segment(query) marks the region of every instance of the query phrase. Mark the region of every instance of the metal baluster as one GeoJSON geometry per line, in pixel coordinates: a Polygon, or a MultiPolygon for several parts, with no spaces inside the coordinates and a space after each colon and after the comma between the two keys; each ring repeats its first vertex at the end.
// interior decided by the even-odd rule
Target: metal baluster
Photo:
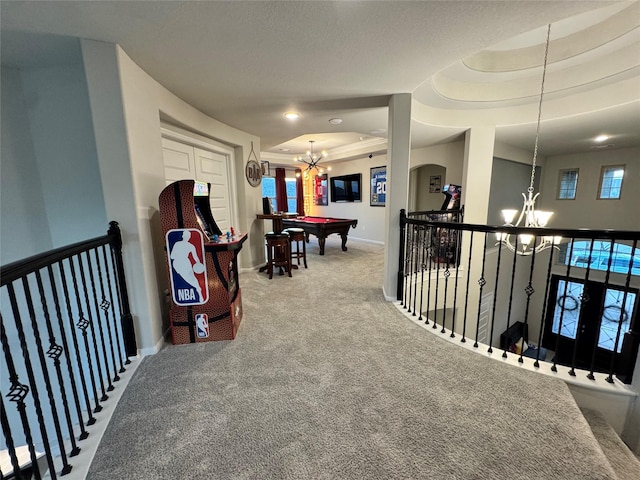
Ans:
{"type": "MultiPolygon", "coordinates": [[[[33,439],[31,433],[28,416],[26,412],[26,407],[24,400],[28,394],[29,390],[28,386],[20,383],[10,349],[2,316],[0,314],[0,337],[8,369],[11,386],[9,393],[6,395],[9,400],[15,403],[18,411],[25,436],[25,440],[29,451],[32,463],[37,463],[36,458],[33,439]]],[[[15,446],[12,439],[4,405],[2,401],[2,420],[3,432],[6,432],[5,437],[11,461],[16,479],[23,478],[21,474],[18,462],[15,453],[15,446]]],[[[40,473],[38,467],[34,473],[36,474],[35,478],[40,479],[40,473]]]]}
{"type": "MultiPolygon", "coordinates": [[[[55,368],[62,401],[63,410],[64,412],[72,448],[69,456],[72,457],[81,452],[76,443],[67,396],[67,391],[61,369],[60,357],[65,351],[64,347],[57,344],[54,333],[41,275],[40,270],[35,272],[36,280],[40,297],[48,335],[49,335],[49,348],[46,354],[53,362],[55,368]]],[[[55,407],[55,400],[52,392],[50,392],[50,398],[56,421],[56,425],[58,425],[58,415],[55,407]]],[[[53,279],[49,275],[49,286],[54,290],[53,279]]]]}
{"type": "Polygon", "coordinates": [[[428,230],[428,234],[425,238],[429,245],[427,254],[429,258],[428,279],[427,300],[427,304],[425,325],[429,325],[429,319],[431,299],[431,283],[432,277],[433,255],[433,225],[429,225],[428,230]]]}
{"type": "MultiPolygon", "coordinates": [[[[413,225],[413,238],[412,242],[411,263],[411,271],[410,294],[410,298],[408,308],[409,312],[412,312],[411,304],[416,295],[417,285],[417,264],[416,255],[418,248],[418,243],[419,229],[418,225],[413,225]]],[[[412,315],[415,316],[415,310],[412,315]]]]}
{"type": "MultiPolygon", "coordinates": [[[[92,425],[96,422],[91,408],[85,375],[80,354],[80,350],[77,338],[75,326],[73,320],[73,315],[64,265],[60,260],[59,267],[67,311],[68,319],[70,323],[70,330],[73,342],[76,358],[76,363],[80,379],[88,416],[87,425],[92,425]]],[[[83,424],[83,418],[80,413],[78,417],[81,425],[82,433],[79,438],[83,441],[89,434],[85,430],[83,424]]],[[[78,301],[79,313],[82,319],[82,311],[78,301]]],[[[67,259],[71,265],[71,270],[73,273],[72,259],[67,259]]],[[[75,286],[75,278],[72,272],[73,281],[75,286]]],[[[76,297],[78,300],[77,287],[76,289],[76,297]]],[[[80,407],[78,403],[77,407],[80,412],[80,407]]],[[[75,377],[70,375],[72,379],[75,377]]]]}
{"type": "MultiPolygon", "coordinates": [[[[110,350],[114,373],[113,381],[115,382],[121,380],[117,372],[117,364],[113,342],[113,337],[111,327],[111,323],[109,320],[109,309],[111,305],[110,301],[106,299],[105,285],[104,287],[103,275],[97,248],[94,251],[95,262],[97,266],[98,273],[97,275],[101,298],[100,307],[104,312],[105,322],[108,338],[109,348],[107,348],[104,343],[104,335],[103,338],[103,349],[105,349],[105,357],[110,348],[110,350]]],[[[104,245],[102,248],[104,253],[104,245]]]]}
{"type": "Polygon", "coordinates": [[[563,303],[561,307],[560,314],[558,329],[558,333],[556,339],[554,350],[556,354],[553,359],[553,364],[551,368],[552,372],[557,372],[557,361],[556,361],[562,329],[565,309],[564,308],[565,304],[565,300],[567,296],[568,286],[570,276],[571,264],[571,259],[573,254],[573,250],[575,242],[575,238],[572,238],[569,250],[566,273],[564,279],[565,284],[562,297],[563,303]]]}
{"type": "Polygon", "coordinates": [[[80,277],[82,280],[82,286],[87,314],[89,318],[87,319],[89,327],[91,331],[91,337],[95,362],[98,375],[98,379],[101,389],[102,396],[99,401],[103,402],[107,400],[108,396],[105,391],[104,379],[97,343],[95,328],[94,324],[97,322],[99,323],[99,319],[96,320],[98,314],[96,311],[96,316],[92,319],[91,308],[89,304],[90,300],[87,285],[82,258],[81,253],[77,258],[80,273],[80,277]]]}
{"type": "Polygon", "coordinates": [[[498,242],[498,254],[495,278],[494,296],[492,310],[492,317],[490,329],[489,344],[488,353],[493,353],[493,349],[492,347],[494,331],[495,323],[495,315],[497,302],[499,281],[499,275],[501,262],[501,258],[502,248],[503,242],[498,242]]]}
{"type": "MultiPolygon", "coordinates": [[[[515,240],[514,242],[515,246],[514,247],[512,268],[511,277],[511,282],[509,296],[507,318],[507,326],[506,331],[508,331],[510,327],[512,308],[515,277],[518,255],[518,236],[514,235],[515,240]]],[[[505,343],[503,352],[502,357],[507,359],[507,350],[510,346],[505,343]]]]}
{"type": "MultiPolygon", "coordinates": [[[[15,450],[15,444],[11,433],[11,429],[5,407],[1,397],[0,398],[0,423],[1,423],[7,449],[13,472],[11,479],[19,480],[23,478],[20,469],[15,450]]],[[[5,479],[4,474],[0,470],[0,479],[5,479]]]]}
{"type": "MultiPolygon", "coordinates": [[[[13,284],[12,282],[7,287],[11,306],[21,347],[30,387],[19,383],[17,375],[13,366],[10,370],[10,375],[12,386],[8,396],[10,400],[14,401],[18,404],[18,408],[22,418],[24,411],[24,400],[29,391],[31,391],[38,420],[47,459],[50,471],[55,472],[49,440],[45,425],[44,417],[34,374],[17,301],[13,284]]],[[[34,463],[36,459],[33,447],[33,440],[29,434],[27,440],[32,460],[34,463]]],[[[4,325],[2,322],[2,335],[3,349],[6,344],[5,355],[7,354],[8,348],[8,342],[4,325]]],[[[31,431],[28,428],[28,420],[26,414],[23,419],[23,425],[26,434],[31,431]]]]}
{"type": "MultiPolygon", "coordinates": [[[[47,269],[49,280],[49,285],[51,286],[54,302],[63,348],[66,353],[65,358],[72,392],[81,431],[80,439],[86,438],[87,434],[84,426],[74,374],[71,363],[70,352],[62,316],[58,295],[58,291],[54,279],[52,266],[48,264],[47,269]]],[[[74,444],[70,456],[75,456],[81,449],[74,444]]],[[[66,389],[63,393],[65,407],[67,406],[66,389]]],[[[68,418],[69,425],[72,421],[68,418]]],[[[73,432],[70,438],[74,438],[73,432]]]]}
{"type": "MultiPolygon", "coordinates": [[[[98,300],[98,296],[96,288],[96,284],[94,276],[94,272],[90,258],[89,251],[84,251],[90,281],[92,297],[94,302],[95,322],[92,323],[98,326],[98,333],[101,349],[100,351],[96,349],[96,354],[99,358],[99,352],[102,352],[102,360],[104,364],[105,373],[104,377],[107,381],[107,391],[113,391],[114,387],[111,380],[110,369],[105,342],[105,338],[102,318],[100,314],[101,309],[98,300]]],[[[97,349],[97,339],[95,333],[95,328],[93,328],[94,336],[94,347],[97,349]]],[[[100,361],[97,361],[98,365],[100,365],[100,361]]],[[[114,372],[116,368],[114,362],[114,372]]]]}
{"type": "MultiPolygon", "coordinates": [[[[600,307],[597,324],[597,330],[598,334],[595,339],[590,363],[590,370],[587,376],[588,379],[596,381],[594,373],[595,369],[595,361],[599,340],[599,334],[602,324],[602,319],[604,312],[604,308],[606,300],[606,294],[609,283],[611,267],[614,251],[614,241],[610,240],[609,252],[607,266],[604,283],[601,296],[600,307]]],[[[611,353],[615,356],[615,351],[611,353]]]]}
{"type": "Polygon", "coordinates": [[[446,331],[445,327],[446,321],[447,302],[448,288],[449,279],[451,274],[450,273],[449,251],[451,234],[451,230],[447,228],[447,243],[446,254],[447,260],[445,270],[443,274],[445,278],[444,287],[443,314],[441,329],[440,333],[445,333],[446,331]]]}
{"type": "Polygon", "coordinates": [[[592,239],[589,251],[589,262],[587,266],[584,281],[583,291],[580,297],[580,304],[577,328],[575,342],[573,350],[571,365],[569,375],[576,376],[575,369],[578,348],[581,337],[581,325],[583,322],[583,318],[582,314],[586,303],[590,300],[588,292],[588,281],[590,273],[590,266],[592,261],[592,257],[594,242],[592,239]]]}
{"type": "MultiPolygon", "coordinates": [[[[457,298],[458,292],[459,274],[460,258],[462,249],[461,247],[462,239],[461,230],[456,230],[456,246],[455,269],[455,276],[454,295],[453,306],[452,325],[450,337],[455,339],[455,331],[457,312],[457,298]]],[[[456,214],[456,221],[459,222],[459,214],[456,214]]]]}
{"type": "Polygon", "coordinates": [[[422,230],[421,251],[421,278],[420,301],[420,312],[418,320],[422,320],[423,307],[424,287],[424,274],[426,266],[426,259],[425,257],[427,253],[427,242],[426,237],[429,227],[425,226],[422,230]]]}
{"type": "Polygon", "coordinates": [[[93,412],[97,413],[101,411],[102,407],[99,402],[99,399],[95,377],[87,330],[90,325],[90,321],[86,319],[83,310],[73,259],[74,258],[81,264],[81,260],[77,257],[71,257],[69,262],[79,315],[79,319],[77,325],[82,332],[86,356],[89,369],[90,377],[94,398],[95,407],[93,412]]]}
{"type": "MultiPolygon", "coordinates": [[[[116,342],[115,342],[117,349],[118,353],[119,367],[120,365],[119,373],[124,373],[126,370],[124,366],[122,361],[123,355],[121,347],[120,330],[116,325],[116,313],[113,295],[111,278],[109,265],[108,258],[106,254],[106,248],[103,247],[103,258],[107,280],[108,291],[109,297],[108,301],[110,302],[111,310],[114,321],[114,327],[116,342]]],[[[114,277],[114,279],[118,277],[114,277]]]]}
{"type": "Polygon", "coordinates": [[[479,330],[481,310],[482,298],[482,294],[483,288],[486,284],[485,274],[486,254],[487,245],[488,233],[485,233],[482,263],[481,276],[478,282],[480,288],[479,293],[478,308],[475,339],[474,347],[476,348],[479,346],[478,341],[479,330]]]}
{"type": "Polygon", "coordinates": [[[421,263],[419,262],[420,256],[420,247],[422,244],[421,240],[423,228],[422,226],[417,226],[417,238],[415,252],[415,262],[416,270],[415,291],[413,299],[413,316],[416,316],[416,309],[418,294],[417,296],[418,277],[418,273],[417,275],[418,268],[421,268],[421,263]]]}
{"type": "MultiPolygon", "coordinates": [[[[615,342],[614,348],[614,352],[617,352],[621,335],[622,326],[626,305],[634,259],[637,246],[637,240],[634,239],[629,262],[626,278],[625,287],[623,295],[623,300],[621,310],[615,342]]],[[[609,374],[605,380],[609,383],[614,383],[613,376],[616,356],[615,353],[612,357],[609,374]]],[[[630,329],[635,326],[630,324],[630,329]]]]}
{"type": "Polygon", "coordinates": [[[473,249],[473,243],[474,233],[472,230],[470,233],[469,250],[469,254],[467,268],[468,268],[465,295],[464,309],[463,322],[463,332],[462,330],[461,344],[466,342],[467,313],[468,309],[468,304],[469,290],[471,274],[471,260],[473,249]]]}
{"type": "MultiPolygon", "coordinates": [[[[28,280],[25,275],[22,279],[22,283],[27,303],[27,307],[31,321],[34,336],[37,350],[44,379],[50,407],[52,414],[61,459],[63,464],[62,475],[70,472],[72,467],[68,463],[64,441],[59,421],[59,417],[53,392],[46,360],[34,307],[28,280]]],[[[58,346],[53,343],[53,350],[50,350],[53,357],[47,351],[47,355],[53,358],[58,354],[58,346]]],[[[38,280],[39,272],[36,272],[36,280],[38,280]]],[[[50,327],[50,320],[47,320],[48,327],[50,327]]]]}
{"type": "Polygon", "coordinates": [[[440,268],[440,248],[439,227],[436,231],[437,244],[436,247],[438,254],[436,258],[436,279],[434,303],[434,316],[432,324],[432,328],[435,329],[437,328],[438,302],[439,288],[439,284],[440,274],[439,276],[440,268]]]}
{"type": "MultiPolygon", "coordinates": [[[[525,287],[525,291],[527,298],[525,307],[524,322],[524,332],[528,332],[528,320],[531,297],[535,292],[532,283],[533,275],[535,267],[536,249],[533,247],[531,257],[530,255],[531,260],[529,278],[527,287],[525,287]]],[[[518,360],[519,363],[523,363],[524,346],[523,344],[518,360]]],[[[534,245],[538,244],[537,243],[537,236],[534,236],[534,245]]]]}
{"type": "Polygon", "coordinates": [[[554,254],[556,237],[553,237],[551,249],[550,250],[548,267],[546,279],[545,290],[543,298],[540,326],[537,343],[538,348],[536,353],[536,357],[534,363],[534,367],[539,368],[540,364],[539,362],[540,358],[540,351],[542,344],[543,331],[545,329],[548,300],[549,291],[549,287],[551,283],[551,277],[554,254]]]}

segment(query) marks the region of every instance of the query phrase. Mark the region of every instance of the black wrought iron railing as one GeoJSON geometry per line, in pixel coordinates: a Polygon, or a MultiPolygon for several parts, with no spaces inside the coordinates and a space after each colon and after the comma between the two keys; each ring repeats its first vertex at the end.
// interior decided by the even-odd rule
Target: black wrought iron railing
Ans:
{"type": "Polygon", "coordinates": [[[467,224],[456,221],[441,222],[442,212],[407,214],[402,209],[400,217],[400,249],[397,298],[411,315],[461,342],[473,341],[475,349],[485,345],[489,353],[500,348],[503,358],[514,354],[520,362],[531,361],[536,368],[550,368],[553,372],[564,366],[572,377],[584,369],[588,378],[595,381],[597,373],[602,373],[607,382],[614,383],[614,376],[624,383],[631,383],[640,343],[640,325],[637,319],[640,301],[640,231],[541,229],[467,224]],[[545,241],[545,248],[533,248],[545,241]]]}
{"type": "Polygon", "coordinates": [[[121,233],[117,223],[112,221],[107,235],[41,254],[1,267],[1,339],[3,354],[0,364],[1,395],[0,402],[4,444],[0,448],[11,467],[1,474],[15,478],[42,478],[45,470],[52,480],[72,470],[70,459],[80,453],[82,440],[88,437],[86,426],[92,425],[118,380],[137,349],[123,266],[121,233]]]}

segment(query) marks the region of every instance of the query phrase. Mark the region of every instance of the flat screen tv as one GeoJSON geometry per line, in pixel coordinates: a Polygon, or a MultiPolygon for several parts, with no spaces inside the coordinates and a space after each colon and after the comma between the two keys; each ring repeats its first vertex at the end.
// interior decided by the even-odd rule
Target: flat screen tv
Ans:
{"type": "Polygon", "coordinates": [[[353,174],[340,176],[335,176],[330,178],[330,184],[331,202],[361,202],[361,173],[357,174],[353,174]]]}

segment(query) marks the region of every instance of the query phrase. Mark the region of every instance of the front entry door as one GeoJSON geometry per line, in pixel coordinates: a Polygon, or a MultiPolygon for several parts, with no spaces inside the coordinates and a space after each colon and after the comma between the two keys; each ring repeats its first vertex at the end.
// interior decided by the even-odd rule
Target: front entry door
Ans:
{"type": "Polygon", "coordinates": [[[616,355],[616,364],[622,349],[624,335],[630,328],[636,305],[637,291],[628,291],[626,295],[621,287],[590,281],[586,283],[581,280],[554,277],[549,299],[544,346],[549,349],[556,352],[555,361],[559,364],[590,370],[593,361],[595,371],[608,372],[611,367],[612,355],[616,355]]]}

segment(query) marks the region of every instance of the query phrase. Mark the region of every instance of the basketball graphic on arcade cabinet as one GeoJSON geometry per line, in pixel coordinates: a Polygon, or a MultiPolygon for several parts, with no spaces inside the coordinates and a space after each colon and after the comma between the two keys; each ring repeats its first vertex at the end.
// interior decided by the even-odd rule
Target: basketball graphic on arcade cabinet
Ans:
{"type": "Polygon", "coordinates": [[[170,270],[172,297],[175,304],[181,306],[205,305],[209,298],[204,252],[204,242],[202,232],[197,229],[173,229],[166,232],[166,245],[170,270]]]}

